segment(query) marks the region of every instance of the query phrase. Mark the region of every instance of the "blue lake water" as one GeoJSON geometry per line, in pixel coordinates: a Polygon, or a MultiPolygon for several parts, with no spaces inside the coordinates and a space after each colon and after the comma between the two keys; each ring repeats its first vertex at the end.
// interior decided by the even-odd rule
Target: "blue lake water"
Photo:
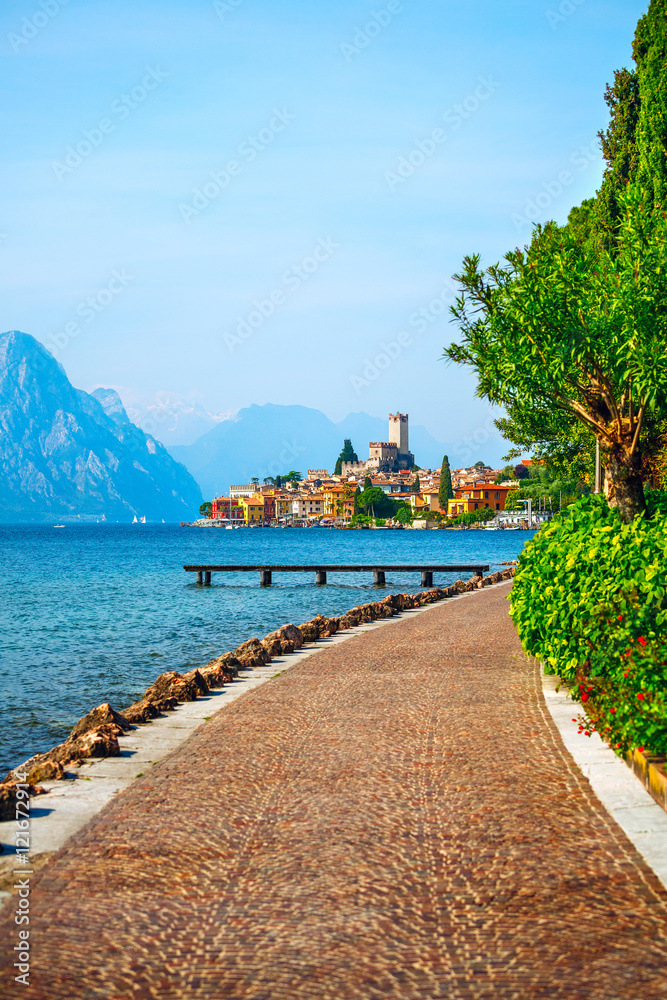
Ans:
{"type": "MultiPolygon", "coordinates": [[[[255,636],[260,637],[287,622],[301,623],[319,613],[330,616],[392,592],[420,590],[418,574],[388,573],[386,589],[374,588],[369,574],[330,574],[327,587],[316,587],[311,574],[275,574],[272,588],[259,588],[258,573],[214,575],[211,588],[198,587],[181,566],[190,563],[258,564],[373,563],[489,564],[492,571],[516,557],[532,532],[438,531],[344,531],[324,529],[196,529],[167,525],[91,525],[0,527],[0,779],[6,769],[62,741],[79,718],[103,700],[120,709],[134,701],[163,670],[189,670],[255,636]]],[[[435,583],[451,582],[457,575],[435,577],[435,583]]]]}

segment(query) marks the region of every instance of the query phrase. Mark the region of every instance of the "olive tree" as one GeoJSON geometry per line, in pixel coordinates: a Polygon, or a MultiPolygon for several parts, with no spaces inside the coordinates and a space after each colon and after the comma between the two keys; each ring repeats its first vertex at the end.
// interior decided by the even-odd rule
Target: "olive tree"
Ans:
{"type": "Polygon", "coordinates": [[[462,291],[452,310],[461,330],[461,339],[447,348],[444,356],[455,362],[471,366],[478,376],[478,395],[508,408],[515,418],[530,423],[537,412],[570,414],[598,439],[605,463],[604,493],[626,522],[645,510],[641,465],[641,433],[648,416],[663,409],[667,391],[667,254],[667,223],[660,209],[645,209],[637,192],[629,188],[623,198],[623,211],[614,252],[578,241],[572,232],[553,223],[535,229],[530,246],[508,253],[502,263],[481,271],[479,255],[465,258],[462,273],[456,276],[462,291]]]}

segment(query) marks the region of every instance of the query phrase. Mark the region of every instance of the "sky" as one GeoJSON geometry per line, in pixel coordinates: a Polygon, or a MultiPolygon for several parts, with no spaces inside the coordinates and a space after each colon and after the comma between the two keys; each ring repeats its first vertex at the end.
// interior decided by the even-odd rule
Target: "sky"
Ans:
{"type": "Polygon", "coordinates": [[[477,252],[488,265],[527,241],[533,221],[565,221],[570,208],[595,192],[603,171],[596,132],[608,122],[603,90],[617,68],[630,64],[632,33],[647,3],[633,0],[316,0],[4,0],[0,14],[0,70],[4,95],[0,189],[1,330],[21,329],[48,345],[78,387],[114,386],[132,406],[148,406],[157,396],[193,401],[214,413],[230,413],[253,403],[296,403],[320,409],[335,421],[359,409],[379,417],[400,409],[442,441],[470,437],[501,455],[488,403],[475,397],[475,376],[441,361],[443,347],[457,336],[448,311],[463,255],[477,252]]]}

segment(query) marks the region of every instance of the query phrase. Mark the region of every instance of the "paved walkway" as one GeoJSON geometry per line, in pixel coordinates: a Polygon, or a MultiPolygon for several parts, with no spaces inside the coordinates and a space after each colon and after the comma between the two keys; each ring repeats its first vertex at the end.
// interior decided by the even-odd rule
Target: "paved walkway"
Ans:
{"type": "MultiPolygon", "coordinates": [[[[667,894],[597,800],[568,756],[544,706],[537,669],[523,655],[506,612],[508,587],[499,585],[349,640],[311,658],[215,715],[198,734],[109,804],[33,881],[31,987],[11,987],[13,957],[0,970],[0,994],[52,1000],[140,998],[242,1000],[339,1000],[469,998],[495,1000],[660,1000],[667,997],[667,894]]],[[[0,926],[0,940],[15,942],[16,928],[8,922],[0,926]]]]}

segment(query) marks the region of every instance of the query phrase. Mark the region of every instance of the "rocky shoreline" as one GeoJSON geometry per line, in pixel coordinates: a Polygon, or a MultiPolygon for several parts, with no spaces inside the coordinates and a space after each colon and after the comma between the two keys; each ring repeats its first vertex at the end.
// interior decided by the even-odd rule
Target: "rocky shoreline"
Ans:
{"type": "Polygon", "coordinates": [[[44,794],[39,782],[60,780],[66,777],[66,767],[78,767],[84,759],[120,756],[119,737],[136,727],[175,709],[179,703],[194,701],[201,695],[232,682],[241,669],[250,669],[267,664],[275,657],[301,649],[304,643],[311,643],[332,636],[340,630],[391,617],[403,611],[423,606],[513,578],[514,567],[486,577],[457,582],[447,587],[436,587],[417,594],[393,594],[379,601],[356,606],[342,616],[329,618],[319,615],[300,625],[286,624],[261,639],[254,638],[213,659],[203,667],[181,674],[173,670],[161,674],[139,700],[119,712],[108,703],[103,703],[80,720],[65,741],[47,752],[34,755],[21,765],[11,770],[0,784],[0,823],[15,817],[18,785],[27,786],[31,795],[44,794]]]}

